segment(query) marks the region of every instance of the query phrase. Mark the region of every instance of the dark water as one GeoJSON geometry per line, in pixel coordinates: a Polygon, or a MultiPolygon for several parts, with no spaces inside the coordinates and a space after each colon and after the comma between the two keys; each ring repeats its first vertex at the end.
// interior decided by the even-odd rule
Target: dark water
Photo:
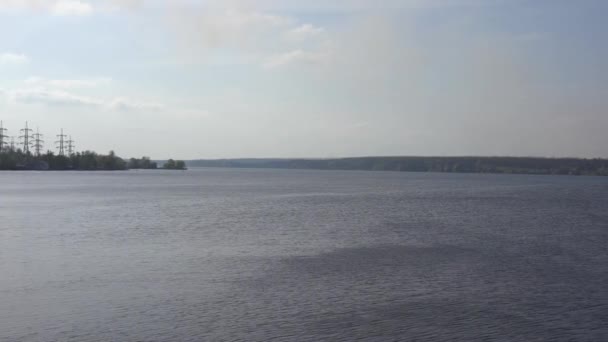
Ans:
{"type": "Polygon", "coordinates": [[[47,173],[0,173],[0,341],[204,341],[227,340],[256,341],[396,341],[496,340],[500,341],[608,341],[608,178],[552,176],[461,175],[401,173],[202,169],[185,172],[47,173]]]}

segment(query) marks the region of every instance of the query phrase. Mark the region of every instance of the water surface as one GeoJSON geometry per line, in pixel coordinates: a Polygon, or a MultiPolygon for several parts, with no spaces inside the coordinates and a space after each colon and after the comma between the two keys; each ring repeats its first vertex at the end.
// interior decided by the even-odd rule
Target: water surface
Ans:
{"type": "Polygon", "coordinates": [[[503,341],[608,341],[608,178],[593,177],[272,170],[198,169],[185,171],[73,172],[1,172],[0,182],[0,341],[201,341],[205,340],[280,341],[490,340],[503,341]]]}

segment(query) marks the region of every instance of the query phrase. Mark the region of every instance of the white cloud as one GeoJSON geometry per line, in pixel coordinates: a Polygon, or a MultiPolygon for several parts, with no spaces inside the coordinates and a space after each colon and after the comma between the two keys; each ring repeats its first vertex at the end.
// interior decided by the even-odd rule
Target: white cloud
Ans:
{"type": "Polygon", "coordinates": [[[110,2],[112,6],[114,6],[120,8],[126,8],[133,9],[141,7],[144,3],[146,1],[142,0],[111,0],[110,2]]]}
{"type": "Polygon", "coordinates": [[[30,86],[59,88],[64,89],[91,88],[103,85],[109,84],[112,80],[111,78],[103,77],[99,78],[87,79],[48,79],[37,77],[30,77],[23,82],[30,86]]]}
{"type": "Polygon", "coordinates": [[[41,9],[45,7],[44,1],[34,0],[0,0],[0,10],[13,9],[41,9]]]}
{"type": "Polygon", "coordinates": [[[11,102],[25,104],[42,104],[51,105],[74,106],[100,106],[103,102],[97,99],[85,96],[78,95],[61,90],[57,90],[38,88],[34,88],[30,89],[23,89],[5,92],[8,96],[8,98],[11,102]]]}
{"type": "Polygon", "coordinates": [[[120,97],[122,98],[116,98],[107,103],[107,107],[113,110],[123,111],[136,110],[148,110],[155,111],[162,110],[163,106],[159,104],[153,103],[149,103],[137,101],[130,99],[120,97]]]}
{"type": "Polygon", "coordinates": [[[24,64],[28,62],[29,62],[29,58],[25,55],[24,54],[8,53],[3,53],[1,54],[0,55],[0,65],[5,64],[24,64]]]}
{"type": "Polygon", "coordinates": [[[325,29],[321,27],[317,27],[310,24],[303,24],[299,26],[290,30],[285,33],[285,37],[291,40],[302,40],[318,36],[324,33],[325,29]]]}
{"type": "MultiPolygon", "coordinates": [[[[191,5],[195,4],[207,7],[221,7],[227,4],[240,6],[242,8],[256,8],[265,11],[279,11],[288,12],[301,11],[312,12],[323,11],[334,12],[338,11],[343,12],[347,12],[371,10],[390,10],[406,8],[436,7],[441,6],[474,5],[484,4],[496,0],[387,0],[308,0],[304,1],[300,0],[169,0],[164,2],[167,6],[176,5],[191,5]]],[[[127,7],[135,7],[140,6],[145,3],[155,3],[151,0],[103,0],[103,2],[109,2],[116,6],[127,7]]],[[[162,3],[157,0],[156,3],[162,3]]]]}
{"type": "Polygon", "coordinates": [[[184,60],[211,63],[218,56],[224,60],[246,60],[247,64],[260,65],[268,69],[277,68],[297,64],[304,65],[321,64],[327,61],[330,55],[328,46],[332,37],[324,28],[312,23],[304,23],[291,16],[267,11],[255,1],[249,3],[239,2],[242,6],[233,7],[225,2],[218,2],[213,5],[209,3],[195,5],[182,3],[183,7],[173,6],[171,25],[179,46],[177,50],[182,52],[184,60]]]}
{"type": "Polygon", "coordinates": [[[270,38],[277,35],[294,22],[291,18],[264,12],[228,9],[204,9],[192,7],[178,9],[173,12],[170,23],[176,35],[177,41],[188,49],[188,54],[219,48],[258,49],[274,39],[270,38]]]}
{"type": "MultiPolygon", "coordinates": [[[[352,12],[373,11],[387,11],[403,9],[435,8],[442,7],[469,7],[490,6],[499,3],[504,2],[504,0],[380,0],[308,0],[304,1],[300,0],[240,0],[239,3],[264,10],[292,12],[294,11],[313,12],[352,12]]],[[[226,0],[206,0],[205,3],[219,3],[226,2],[226,0]]]]}
{"type": "Polygon", "coordinates": [[[12,103],[29,105],[34,104],[50,106],[86,106],[104,110],[121,111],[159,111],[165,108],[161,104],[142,101],[123,96],[115,97],[111,98],[92,95],[83,95],[78,93],[78,90],[83,91],[89,91],[93,88],[109,84],[113,79],[106,77],[75,79],[48,79],[40,77],[31,77],[24,80],[21,88],[6,90],[0,89],[0,95],[12,103]]]}
{"type": "Polygon", "coordinates": [[[329,55],[326,53],[314,52],[299,50],[294,50],[288,52],[274,55],[269,57],[266,61],[263,66],[270,69],[284,67],[291,65],[298,64],[305,64],[309,65],[314,64],[321,64],[329,60],[329,55]]]}
{"type": "Polygon", "coordinates": [[[52,14],[59,15],[74,15],[79,16],[92,14],[93,10],[93,6],[86,2],[75,0],[62,0],[54,3],[50,9],[52,14]]]}
{"type": "Polygon", "coordinates": [[[165,107],[161,104],[145,102],[124,97],[119,97],[111,99],[107,99],[77,94],[63,89],[54,89],[42,87],[33,87],[31,88],[12,90],[0,90],[0,95],[4,95],[9,101],[13,103],[31,105],[36,104],[50,106],[66,106],[89,107],[108,110],[119,111],[141,111],[145,110],[152,111],[160,111],[165,107]]]}
{"type": "Polygon", "coordinates": [[[41,11],[48,12],[55,15],[68,16],[77,16],[88,15],[94,12],[94,7],[90,2],[77,0],[0,0],[0,11],[5,10],[20,10],[41,11]]]}
{"type": "Polygon", "coordinates": [[[445,7],[467,7],[490,6],[503,0],[384,0],[380,1],[374,0],[309,0],[305,1],[295,0],[173,0],[160,1],[146,0],[0,0],[0,11],[8,9],[29,10],[37,10],[51,12],[64,15],[86,15],[98,10],[102,11],[128,9],[140,9],[149,4],[156,6],[160,5],[167,9],[179,6],[186,6],[190,8],[225,8],[227,4],[241,8],[256,9],[263,12],[286,12],[291,13],[300,11],[305,12],[335,12],[350,13],[354,12],[407,9],[445,7]]]}

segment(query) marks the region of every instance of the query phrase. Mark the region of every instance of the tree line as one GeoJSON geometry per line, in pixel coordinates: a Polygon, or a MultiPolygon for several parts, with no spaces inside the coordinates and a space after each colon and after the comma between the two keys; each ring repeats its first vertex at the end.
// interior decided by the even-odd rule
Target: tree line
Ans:
{"type": "MultiPolygon", "coordinates": [[[[158,165],[148,157],[142,157],[141,159],[131,158],[126,161],[118,156],[112,151],[105,155],[90,151],[77,152],[69,155],[58,155],[49,150],[46,154],[34,155],[29,152],[24,152],[18,149],[8,149],[0,152],[0,170],[104,170],[150,169],[157,169],[158,165]]],[[[171,169],[185,169],[185,163],[182,161],[175,161],[164,165],[164,168],[171,169]]]]}
{"type": "Polygon", "coordinates": [[[360,157],[356,158],[324,159],[233,159],[211,160],[195,160],[187,162],[189,166],[200,167],[268,168],[299,169],[344,170],[396,171],[419,172],[488,173],[527,174],[589,175],[608,176],[608,159],[556,158],[524,157],[360,157]]]}

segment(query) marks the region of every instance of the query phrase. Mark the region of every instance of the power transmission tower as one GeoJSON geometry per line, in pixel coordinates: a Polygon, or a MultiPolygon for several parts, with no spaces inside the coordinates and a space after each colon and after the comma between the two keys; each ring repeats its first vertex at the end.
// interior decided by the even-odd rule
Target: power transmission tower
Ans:
{"type": "Polygon", "coordinates": [[[9,138],[11,139],[10,144],[10,150],[14,152],[16,150],[15,147],[15,138],[16,137],[12,136],[9,138]]]}
{"type": "Polygon", "coordinates": [[[74,152],[75,150],[74,141],[73,141],[71,136],[69,136],[69,141],[68,139],[65,143],[67,144],[66,149],[67,147],[68,155],[70,155],[71,156],[74,152]]]}
{"type": "Polygon", "coordinates": [[[0,152],[3,152],[6,145],[7,147],[8,143],[6,140],[9,137],[6,135],[7,129],[3,127],[3,123],[4,122],[0,121],[0,152]]]}
{"type": "Polygon", "coordinates": [[[43,135],[39,133],[39,128],[37,128],[36,133],[32,135],[34,139],[34,143],[33,147],[35,148],[35,152],[36,156],[40,156],[44,146],[44,140],[42,140],[43,135]]]}
{"type": "Polygon", "coordinates": [[[22,139],[23,151],[25,154],[29,154],[29,150],[31,145],[31,141],[30,140],[31,134],[29,133],[33,132],[33,130],[28,128],[28,123],[26,120],[25,127],[26,128],[19,130],[24,134],[18,138],[22,139]]]}
{"type": "Polygon", "coordinates": [[[61,129],[61,134],[56,136],[60,139],[54,143],[58,144],[59,155],[64,156],[65,154],[64,149],[65,151],[65,138],[68,136],[64,134],[63,133],[63,129],[61,129]]]}

